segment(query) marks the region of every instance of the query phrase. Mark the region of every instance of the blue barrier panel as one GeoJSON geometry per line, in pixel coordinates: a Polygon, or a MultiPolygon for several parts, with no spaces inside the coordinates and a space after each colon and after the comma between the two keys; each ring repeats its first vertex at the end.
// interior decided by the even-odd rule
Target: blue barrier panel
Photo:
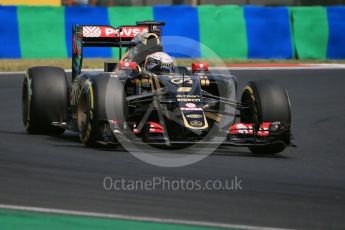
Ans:
{"type": "Polygon", "coordinates": [[[327,7],[328,18],[329,32],[327,58],[334,59],[344,59],[345,57],[345,7],[327,7]]]}
{"type": "MultiPolygon", "coordinates": [[[[72,24],[89,25],[109,25],[108,14],[107,8],[103,7],[92,7],[85,6],[81,7],[65,7],[65,19],[66,41],[69,58],[72,56],[72,24]]],[[[104,57],[108,58],[112,57],[112,53],[110,48],[92,48],[86,47],[88,48],[84,48],[84,57],[94,58],[99,57],[104,57]]]]}
{"type": "Polygon", "coordinates": [[[12,6],[0,6],[0,19],[1,23],[0,30],[0,43],[2,47],[1,46],[0,53],[0,58],[20,58],[21,56],[19,38],[19,34],[17,16],[17,11],[16,7],[12,6]]]}
{"type": "Polygon", "coordinates": [[[289,12],[286,7],[262,7],[244,6],[244,13],[246,21],[248,49],[248,58],[276,58],[287,59],[293,57],[293,53],[291,36],[290,25],[289,12]]]}
{"type": "Polygon", "coordinates": [[[192,57],[200,57],[199,32],[198,12],[196,8],[188,6],[155,6],[154,9],[154,19],[158,21],[165,21],[166,25],[163,29],[163,35],[162,40],[166,52],[175,57],[185,58],[192,57]]]}

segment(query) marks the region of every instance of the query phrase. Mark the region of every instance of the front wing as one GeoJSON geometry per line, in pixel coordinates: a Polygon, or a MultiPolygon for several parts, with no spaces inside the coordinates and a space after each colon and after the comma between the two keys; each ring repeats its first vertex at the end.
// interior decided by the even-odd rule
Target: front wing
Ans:
{"type": "Polygon", "coordinates": [[[138,130],[138,126],[133,123],[124,124],[114,121],[109,121],[109,128],[114,138],[109,138],[106,140],[100,140],[99,143],[107,145],[110,144],[116,144],[119,142],[130,142],[134,144],[147,144],[161,146],[186,145],[191,145],[195,144],[206,145],[235,146],[241,147],[260,146],[265,146],[275,144],[280,144],[286,146],[294,145],[290,143],[291,136],[290,131],[290,127],[279,122],[264,122],[259,125],[240,123],[236,123],[231,126],[228,131],[218,132],[219,136],[215,136],[211,138],[201,138],[189,137],[182,141],[170,140],[165,133],[163,126],[154,122],[147,122],[142,130],[138,130]]]}

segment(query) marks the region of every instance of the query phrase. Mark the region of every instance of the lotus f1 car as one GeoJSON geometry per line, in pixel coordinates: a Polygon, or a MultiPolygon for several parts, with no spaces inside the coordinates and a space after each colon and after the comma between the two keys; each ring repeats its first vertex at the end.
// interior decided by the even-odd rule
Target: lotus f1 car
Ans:
{"type": "Polygon", "coordinates": [[[161,29],[165,24],[161,22],[144,21],[132,26],[123,26],[116,28],[109,26],[73,26],[73,43],[72,76],[66,74],[63,69],[56,67],[34,67],[29,69],[24,79],[22,99],[23,122],[29,134],[60,134],[67,130],[79,133],[81,141],[88,146],[120,144],[125,140],[135,143],[139,142],[158,146],[173,147],[201,143],[248,147],[252,152],[269,154],[281,152],[291,144],[291,115],[289,98],[286,90],[271,80],[250,81],[243,90],[240,100],[236,100],[237,81],[234,76],[215,73],[209,70],[207,63],[193,63],[191,70],[183,66],[174,66],[173,71],[161,74],[154,73],[143,66],[148,55],[164,50],[161,41],[161,29]],[[116,63],[105,63],[104,72],[82,72],[83,47],[119,47],[120,62],[116,63]],[[126,51],[122,54],[124,47],[126,51]]]}

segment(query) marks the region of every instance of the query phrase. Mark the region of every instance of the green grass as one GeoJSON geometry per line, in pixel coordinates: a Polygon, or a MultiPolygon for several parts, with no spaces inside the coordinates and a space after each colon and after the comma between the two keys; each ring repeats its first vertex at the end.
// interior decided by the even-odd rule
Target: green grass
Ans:
{"type": "MultiPolygon", "coordinates": [[[[192,62],[200,61],[204,61],[209,62],[210,66],[221,66],[235,64],[247,64],[270,63],[280,63],[303,64],[333,63],[345,64],[345,60],[264,60],[260,59],[246,60],[229,59],[223,60],[199,59],[177,59],[176,61],[178,65],[183,65],[190,66],[192,62]]],[[[71,69],[71,59],[0,59],[0,71],[24,71],[31,67],[36,66],[57,66],[66,69],[71,69]]],[[[117,61],[110,59],[84,59],[83,68],[86,69],[103,68],[105,62],[117,61]]]]}
{"type": "Polygon", "coordinates": [[[107,218],[96,217],[78,216],[72,215],[50,214],[44,213],[23,211],[5,210],[0,209],[0,223],[1,229],[14,229],[37,230],[47,230],[45,229],[54,230],[93,230],[97,229],[108,230],[118,229],[135,230],[139,229],[142,230],[158,230],[162,229],[171,230],[220,230],[225,228],[210,227],[206,227],[182,224],[176,224],[152,222],[147,221],[131,220],[107,218]]]}

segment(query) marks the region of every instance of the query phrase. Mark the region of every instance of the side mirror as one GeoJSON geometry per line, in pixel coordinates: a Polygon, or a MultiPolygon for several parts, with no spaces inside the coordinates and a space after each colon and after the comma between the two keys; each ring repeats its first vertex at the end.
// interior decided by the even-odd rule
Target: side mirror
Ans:
{"type": "Polygon", "coordinates": [[[119,62],[117,66],[117,70],[129,70],[134,71],[138,70],[138,66],[136,62],[126,62],[120,61],[122,62],[119,62]]]}
{"type": "Polygon", "coordinates": [[[192,72],[193,74],[201,72],[201,73],[206,72],[208,71],[209,67],[208,63],[204,62],[199,62],[201,63],[192,63],[192,72]]]}

